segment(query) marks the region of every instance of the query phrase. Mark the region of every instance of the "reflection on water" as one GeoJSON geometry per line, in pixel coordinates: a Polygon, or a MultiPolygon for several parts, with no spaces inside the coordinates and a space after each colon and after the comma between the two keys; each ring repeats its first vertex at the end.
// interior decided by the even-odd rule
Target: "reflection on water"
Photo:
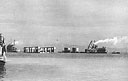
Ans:
{"type": "Polygon", "coordinates": [[[5,62],[1,62],[0,60],[0,80],[2,77],[3,79],[6,73],[5,62]]]}
{"type": "Polygon", "coordinates": [[[0,67],[0,78],[4,78],[4,77],[6,73],[6,68],[4,67],[0,67]]]}

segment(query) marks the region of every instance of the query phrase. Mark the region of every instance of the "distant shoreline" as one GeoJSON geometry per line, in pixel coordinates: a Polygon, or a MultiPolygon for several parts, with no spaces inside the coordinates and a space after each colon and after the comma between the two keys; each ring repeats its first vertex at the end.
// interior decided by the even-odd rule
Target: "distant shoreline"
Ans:
{"type": "Polygon", "coordinates": [[[97,54],[91,53],[93,54],[89,53],[90,54],[84,53],[6,53],[6,56],[9,57],[20,57],[18,58],[22,57],[29,58],[29,57],[36,58],[41,58],[39,57],[44,58],[82,58],[95,57],[127,57],[128,55],[128,54],[99,54],[101,53],[97,54]]]}

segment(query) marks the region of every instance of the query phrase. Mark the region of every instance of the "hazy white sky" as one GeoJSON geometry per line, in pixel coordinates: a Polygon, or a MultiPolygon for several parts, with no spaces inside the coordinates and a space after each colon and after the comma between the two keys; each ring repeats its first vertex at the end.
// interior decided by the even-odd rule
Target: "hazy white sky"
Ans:
{"type": "Polygon", "coordinates": [[[5,36],[8,43],[11,39],[15,39],[21,41],[26,45],[38,45],[59,44],[69,44],[74,45],[72,44],[79,45],[87,45],[89,41],[94,39],[96,40],[103,39],[116,36],[127,36],[128,34],[128,1],[126,0],[0,0],[0,32],[2,32],[5,36]]]}

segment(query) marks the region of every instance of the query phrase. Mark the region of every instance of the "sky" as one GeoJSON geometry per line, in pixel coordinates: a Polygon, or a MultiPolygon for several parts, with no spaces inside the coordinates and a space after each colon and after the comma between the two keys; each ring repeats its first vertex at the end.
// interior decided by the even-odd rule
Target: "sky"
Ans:
{"type": "Polygon", "coordinates": [[[128,1],[126,0],[0,0],[0,32],[5,36],[5,40],[7,44],[11,42],[11,41],[15,39],[15,40],[19,41],[19,45],[20,47],[29,46],[37,46],[35,45],[44,46],[48,46],[52,45],[64,47],[62,46],[67,45],[78,45],[87,47],[88,43],[92,40],[96,40],[96,41],[108,38],[112,38],[118,36],[127,36],[128,34],[128,1]]]}

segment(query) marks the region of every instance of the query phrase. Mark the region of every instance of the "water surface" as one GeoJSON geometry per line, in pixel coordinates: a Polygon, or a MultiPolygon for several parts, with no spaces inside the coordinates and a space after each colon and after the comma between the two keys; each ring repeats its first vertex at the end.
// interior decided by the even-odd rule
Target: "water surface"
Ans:
{"type": "Polygon", "coordinates": [[[6,66],[6,76],[5,74],[3,78],[0,78],[4,81],[128,81],[128,57],[116,56],[111,56],[113,57],[107,56],[96,56],[94,55],[85,57],[87,56],[85,54],[84,58],[59,58],[51,57],[53,58],[47,57],[44,58],[40,57],[36,58],[32,57],[26,57],[28,58],[20,57],[8,57],[8,60],[11,60],[7,62],[5,68],[6,66]]]}

